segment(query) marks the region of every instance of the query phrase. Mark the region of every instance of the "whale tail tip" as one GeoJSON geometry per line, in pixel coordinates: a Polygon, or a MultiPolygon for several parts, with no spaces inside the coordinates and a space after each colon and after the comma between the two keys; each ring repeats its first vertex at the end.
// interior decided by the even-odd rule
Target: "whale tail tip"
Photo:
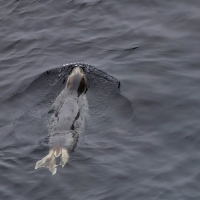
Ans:
{"type": "Polygon", "coordinates": [[[49,154],[42,159],[37,162],[35,166],[35,169],[37,169],[41,167],[45,167],[49,169],[50,172],[51,170],[52,175],[56,174],[57,170],[57,166],[61,165],[63,168],[67,162],[69,158],[69,155],[67,149],[63,148],[52,148],[54,149],[50,149],[49,154]],[[60,155],[60,164],[57,165],[56,162],[56,157],[59,157],[60,155]]]}

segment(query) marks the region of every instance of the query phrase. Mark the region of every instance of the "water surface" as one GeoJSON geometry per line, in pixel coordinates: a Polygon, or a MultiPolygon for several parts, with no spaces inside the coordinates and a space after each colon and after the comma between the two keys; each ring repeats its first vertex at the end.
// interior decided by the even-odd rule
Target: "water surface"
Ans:
{"type": "MultiPolygon", "coordinates": [[[[149,199],[184,200],[200,198],[200,179],[199,138],[200,94],[199,90],[200,82],[200,61],[199,57],[200,35],[200,2],[196,0],[188,1],[134,1],[126,0],[122,2],[114,1],[98,1],[80,0],[60,2],[52,0],[42,1],[35,0],[30,2],[9,0],[0,2],[0,45],[0,101],[1,105],[0,120],[0,184],[0,195],[1,199],[108,199],[131,199],[144,200],[149,199]],[[110,129],[104,127],[94,121],[78,144],[77,148],[70,157],[70,162],[53,177],[47,170],[34,170],[35,162],[47,152],[48,148],[37,143],[45,135],[46,111],[41,105],[50,105],[52,96],[46,97],[47,101],[40,104],[35,104],[35,109],[30,109],[30,101],[32,106],[37,100],[43,98],[44,92],[40,92],[38,99],[34,98],[38,90],[33,95],[34,89],[43,88],[38,85],[29,90],[24,91],[23,96],[26,101],[21,101],[20,94],[12,96],[27,87],[36,77],[46,71],[68,63],[76,62],[88,63],[118,79],[121,83],[120,93],[129,98],[134,108],[134,118],[126,127],[114,126],[110,129]],[[7,105],[10,100],[14,103],[8,110],[7,105]],[[99,130],[92,135],[91,130],[99,130]]],[[[110,100],[114,106],[116,97],[110,100]]],[[[121,118],[116,118],[124,121],[124,114],[121,118]]]]}

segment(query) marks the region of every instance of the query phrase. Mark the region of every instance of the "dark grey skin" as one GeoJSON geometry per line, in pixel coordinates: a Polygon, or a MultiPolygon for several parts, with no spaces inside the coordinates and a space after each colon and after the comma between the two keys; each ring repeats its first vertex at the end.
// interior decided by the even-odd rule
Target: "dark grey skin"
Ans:
{"type": "Polygon", "coordinates": [[[66,86],[60,94],[56,99],[52,106],[52,113],[47,129],[50,136],[49,143],[50,150],[48,155],[41,160],[36,163],[35,169],[42,167],[47,167],[51,171],[54,176],[57,170],[56,159],[54,158],[61,156],[60,158],[61,160],[59,165],[63,167],[67,162],[69,158],[68,151],[74,148],[76,144],[78,137],[79,133],[83,131],[84,127],[88,114],[88,106],[86,97],[85,93],[87,85],[87,81],[82,69],[76,66],[72,71],[67,81],[66,86]]]}

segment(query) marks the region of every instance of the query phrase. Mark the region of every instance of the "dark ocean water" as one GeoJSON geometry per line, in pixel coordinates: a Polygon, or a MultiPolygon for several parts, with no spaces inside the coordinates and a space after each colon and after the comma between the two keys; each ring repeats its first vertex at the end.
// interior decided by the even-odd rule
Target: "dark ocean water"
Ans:
{"type": "MultiPolygon", "coordinates": [[[[140,200],[200,200],[200,122],[200,18],[200,1],[196,0],[187,1],[133,0],[116,1],[94,0],[83,0],[61,1],[49,0],[43,1],[7,0],[0,2],[0,101],[1,108],[0,117],[0,199],[10,200],[15,199],[19,200],[62,199],[77,200],[81,199],[92,200],[116,199],[123,200],[135,199],[140,200]],[[34,83],[20,94],[13,94],[22,90],[40,74],[48,70],[73,62],[88,63],[118,79],[121,83],[120,94],[109,99],[105,107],[106,112],[110,114],[107,121],[103,121],[100,103],[92,109],[101,111],[97,115],[91,126],[87,128],[83,138],[80,138],[75,151],[71,153],[69,162],[53,176],[48,170],[42,169],[34,170],[36,161],[47,153],[49,149],[40,147],[39,141],[45,136],[46,110],[39,104],[33,104],[42,98],[44,85],[34,83]],[[120,105],[122,95],[128,98],[132,103],[134,110],[134,118],[123,127],[120,123],[126,121],[125,109],[120,106],[109,113],[111,107],[120,105]],[[97,120],[105,122],[102,126],[97,120]]],[[[46,96],[41,105],[50,105],[51,96],[46,96]]],[[[89,92],[91,100],[95,101],[96,96],[89,92]]],[[[127,108],[132,109],[127,99],[127,108]]],[[[106,88],[112,88],[106,83],[106,88]]]]}

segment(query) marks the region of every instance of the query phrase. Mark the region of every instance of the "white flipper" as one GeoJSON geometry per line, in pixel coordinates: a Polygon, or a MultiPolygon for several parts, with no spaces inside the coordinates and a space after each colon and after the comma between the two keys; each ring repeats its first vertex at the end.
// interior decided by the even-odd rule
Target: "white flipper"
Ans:
{"type": "Polygon", "coordinates": [[[67,149],[63,149],[62,147],[62,152],[60,164],[63,168],[67,162],[69,158],[69,155],[67,149]]]}
{"type": "Polygon", "coordinates": [[[57,170],[57,166],[59,165],[56,165],[56,157],[62,156],[60,158],[61,160],[59,166],[60,164],[63,168],[67,162],[69,158],[69,155],[67,149],[62,148],[56,149],[54,148],[50,150],[48,155],[43,158],[44,159],[39,160],[36,164],[35,169],[42,167],[45,167],[49,169],[50,172],[51,170],[52,175],[56,174],[57,170]]]}

